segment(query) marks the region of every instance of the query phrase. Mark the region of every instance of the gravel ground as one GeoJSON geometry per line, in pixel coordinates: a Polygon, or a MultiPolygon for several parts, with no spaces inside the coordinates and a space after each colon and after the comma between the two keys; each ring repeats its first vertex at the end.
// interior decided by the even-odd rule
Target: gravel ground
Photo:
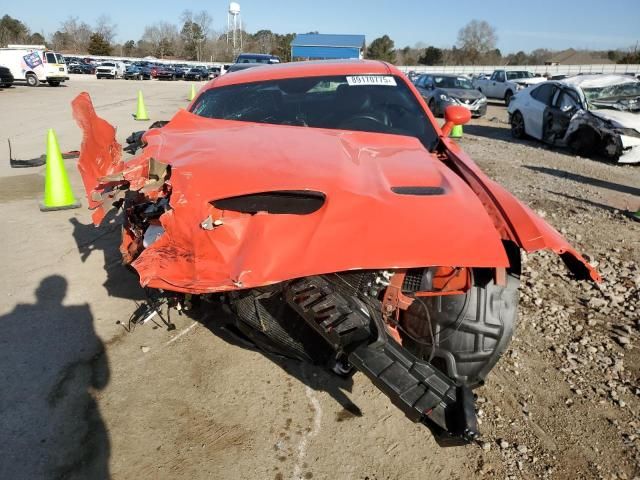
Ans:
{"type": "MultiPolygon", "coordinates": [[[[123,327],[143,295],[134,277],[120,266],[117,249],[119,229],[115,220],[95,230],[85,209],[39,213],[36,200],[42,193],[43,169],[9,170],[7,153],[0,165],[0,202],[4,212],[0,320],[0,478],[240,478],[281,479],[520,478],[633,478],[640,474],[640,397],[638,342],[640,323],[640,224],[627,219],[624,212],[640,208],[640,167],[605,164],[509,137],[505,107],[491,104],[487,117],[466,126],[462,146],[488,174],[545,217],[597,266],[605,280],[598,286],[572,281],[555,255],[540,253],[525,256],[519,322],[513,343],[484,386],[476,391],[482,438],[477,444],[442,450],[426,429],[411,423],[360,373],[347,382],[312,367],[260,354],[218,327],[219,310],[197,319],[175,315],[176,331],[145,325],[128,334],[123,327]]],[[[2,135],[12,139],[15,157],[30,158],[42,154],[46,127],[55,127],[63,150],[77,149],[81,135],[70,116],[69,101],[82,90],[90,91],[99,114],[118,127],[119,141],[147,124],[131,119],[138,87],[143,89],[151,120],[168,119],[175,110],[186,105],[187,82],[97,81],[90,77],[74,77],[68,86],[55,89],[17,87],[0,92],[2,135]]],[[[66,162],[76,194],[83,192],[73,159],[66,162]]]]}

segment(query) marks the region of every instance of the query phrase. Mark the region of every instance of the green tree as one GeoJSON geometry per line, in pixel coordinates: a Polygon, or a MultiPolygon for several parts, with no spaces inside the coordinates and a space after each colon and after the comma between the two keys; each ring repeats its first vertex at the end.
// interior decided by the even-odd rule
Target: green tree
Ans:
{"type": "Polygon", "coordinates": [[[199,45],[205,38],[199,25],[191,20],[186,20],[180,33],[181,38],[183,42],[183,53],[186,58],[190,60],[199,60],[199,45]]]}
{"type": "Polygon", "coordinates": [[[122,47],[123,55],[126,56],[132,56],[133,51],[134,51],[136,45],[134,41],[133,40],[129,40],[124,43],[122,47]]]}
{"type": "Polygon", "coordinates": [[[252,35],[252,41],[256,43],[256,48],[259,53],[269,53],[273,49],[274,43],[274,33],[270,30],[260,30],[252,35]]]}
{"type": "Polygon", "coordinates": [[[46,43],[45,39],[42,34],[41,34],[37,32],[32,34],[31,34],[28,40],[29,44],[36,45],[45,45],[46,43]]]}
{"type": "Polygon", "coordinates": [[[384,36],[374,39],[368,48],[366,56],[370,59],[375,59],[390,62],[394,62],[395,58],[394,41],[387,35],[382,35],[384,36]]]}
{"type": "Polygon", "coordinates": [[[28,40],[29,34],[30,33],[28,27],[23,22],[8,15],[4,15],[0,20],[0,47],[5,46],[11,43],[22,43],[28,40]]]}
{"type": "Polygon", "coordinates": [[[418,63],[424,65],[437,65],[441,63],[443,58],[443,53],[441,49],[432,46],[428,46],[424,51],[422,55],[418,58],[418,63]]]}
{"type": "Polygon", "coordinates": [[[89,54],[94,55],[111,55],[111,51],[112,49],[110,45],[104,38],[101,34],[97,33],[93,33],[90,38],[89,43],[87,50],[89,54]]]}
{"type": "Polygon", "coordinates": [[[270,53],[273,55],[277,55],[283,62],[287,62],[291,61],[291,43],[296,35],[292,33],[287,34],[275,34],[275,45],[272,49],[270,53]]]}

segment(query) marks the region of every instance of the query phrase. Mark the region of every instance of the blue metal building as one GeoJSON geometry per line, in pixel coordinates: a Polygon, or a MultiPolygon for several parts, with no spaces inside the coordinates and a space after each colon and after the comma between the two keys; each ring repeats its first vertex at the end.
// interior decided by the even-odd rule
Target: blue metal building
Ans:
{"type": "Polygon", "coordinates": [[[365,35],[359,35],[317,34],[297,34],[291,44],[291,52],[292,60],[297,60],[338,59],[362,59],[365,45],[365,35]]]}

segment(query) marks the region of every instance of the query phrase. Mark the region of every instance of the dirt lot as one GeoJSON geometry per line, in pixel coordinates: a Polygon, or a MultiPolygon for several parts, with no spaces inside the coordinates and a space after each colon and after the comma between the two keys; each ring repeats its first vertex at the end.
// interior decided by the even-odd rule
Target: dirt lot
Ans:
{"type": "MultiPolygon", "coordinates": [[[[514,142],[509,135],[504,106],[492,105],[486,118],[465,127],[464,148],[488,173],[549,220],[597,264],[606,281],[598,288],[570,280],[555,257],[544,253],[526,257],[519,325],[512,346],[484,386],[476,391],[483,438],[474,446],[440,449],[427,429],[411,423],[360,373],[347,382],[309,366],[266,356],[243,344],[218,327],[218,310],[197,319],[173,315],[176,331],[144,326],[129,334],[122,328],[143,296],[134,276],[120,266],[117,249],[119,230],[115,221],[95,229],[85,208],[41,214],[36,203],[43,190],[43,168],[10,170],[6,149],[0,155],[0,201],[4,212],[0,314],[0,479],[111,478],[402,479],[406,478],[633,478],[640,474],[640,358],[638,354],[640,319],[640,224],[625,218],[624,211],[640,208],[640,167],[610,165],[547,149],[531,141],[514,142]]],[[[82,77],[61,88],[12,88],[0,92],[0,149],[10,137],[15,158],[33,158],[43,153],[46,128],[55,128],[63,150],[79,149],[80,132],[71,118],[69,103],[78,92],[90,91],[99,115],[118,127],[119,140],[148,124],[132,120],[137,89],[142,87],[151,120],[167,119],[187,101],[189,83],[103,81],[82,77]]],[[[83,193],[73,159],[66,161],[76,195],[83,193]]]]}

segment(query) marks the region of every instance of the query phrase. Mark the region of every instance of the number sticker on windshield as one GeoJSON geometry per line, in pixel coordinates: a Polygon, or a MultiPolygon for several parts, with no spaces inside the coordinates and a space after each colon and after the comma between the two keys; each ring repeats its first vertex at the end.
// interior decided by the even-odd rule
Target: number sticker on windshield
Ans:
{"type": "Polygon", "coordinates": [[[367,75],[362,75],[360,76],[347,76],[346,79],[349,86],[377,85],[380,86],[397,86],[394,76],[367,75]]]}

